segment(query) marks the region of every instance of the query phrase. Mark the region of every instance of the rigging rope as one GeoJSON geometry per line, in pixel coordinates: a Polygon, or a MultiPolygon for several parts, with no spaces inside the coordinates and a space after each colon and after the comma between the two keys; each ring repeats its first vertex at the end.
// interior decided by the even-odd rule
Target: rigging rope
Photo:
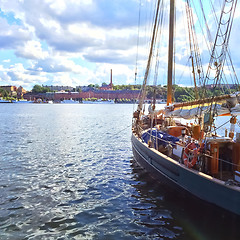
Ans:
{"type": "Polygon", "coordinates": [[[218,25],[218,27],[211,56],[205,80],[205,84],[208,79],[210,79],[210,74],[212,70],[216,71],[214,79],[215,88],[220,82],[222,78],[223,70],[223,68],[225,64],[226,56],[229,40],[231,30],[233,21],[233,17],[235,12],[236,6],[236,2],[235,0],[231,0],[229,1],[225,0],[223,5],[222,7],[222,11],[218,25]],[[219,54],[217,52],[217,47],[221,47],[221,50],[219,54]],[[223,25],[226,28],[224,32],[222,30],[223,25]],[[222,40],[221,43],[217,44],[219,40],[222,40]],[[231,9],[228,11],[224,10],[227,8],[231,9]]]}
{"type": "Polygon", "coordinates": [[[141,0],[139,0],[139,9],[138,22],[138,26],[137,41],[137,46],[136,59],[135,74],[135,84],[136,86],[136,82],[138,67],[138,57],[139,45],[139,41],[140,27],[141,11],[141,2],[142,4],[141,0]]]}
{"type": "Polygon", "coordinates": [[[156,36],[157,28],[158,18],[160,2],[162,0],[158,0],[157,2],[156,13],[155,17],[153,30],[152,34],[152,38],[149,55],[146,69],[144,77],[144,80],[142,89],[141,93],[141,97],[139,101],[138,107],[138,111],[141,112],[143,103],[146,95],[146,87],[149,74],[150,68],[152,61],[153,51],[156,41],[156,36]]]}

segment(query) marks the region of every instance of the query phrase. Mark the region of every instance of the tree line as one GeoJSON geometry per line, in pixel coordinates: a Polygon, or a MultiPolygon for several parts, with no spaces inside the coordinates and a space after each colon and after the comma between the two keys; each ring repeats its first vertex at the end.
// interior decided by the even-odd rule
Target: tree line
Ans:
{"type": "MultiPolygon", "coordinates": [[[[177,85],[173,85],[173,89],[174,101],[177,102],[186,102],[196,100],[195,91],[196,90],[192,87],[182,87],[177,85]]],[[[234,92],[238,90],[236,89],[231,89],[226,87],[216,88],[207,89],[199,88],[197,89],[199,96],[203,96],[208,97],[218,96],[222,94],[229,94],[234,92]]],[[[146,91],[146,97],[149,99],[156,97],[156,99],[166,99],[167,97],[167,86],[163,86],[159,85],[157,86],[147,86],[146,91]]],[[[128,84],[130,85],[113,85],[113,90],[141,90],[142,85],[132,85],[128,84]]],[[[42,86],[38,85],[35,85],[32,90],[33,93],[42,93],[51,92],[51,90],[47,87],[42,86]]],[[[99,89],[99,85],[97,84],[89,84],[88,87],[92,88],[99,89]]],[[[81,92],[81,89],[77,89],[77,91],[81,92]]]]}

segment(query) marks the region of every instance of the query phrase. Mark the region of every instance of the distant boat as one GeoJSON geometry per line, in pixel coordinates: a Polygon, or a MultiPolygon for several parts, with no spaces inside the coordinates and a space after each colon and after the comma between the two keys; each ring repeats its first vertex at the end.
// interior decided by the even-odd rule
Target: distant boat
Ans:
{"type": "Polygon", "coordinates": [[[24,99],[16,101],[14,103],[22,104],[26,104],[33,103],[33,101],[29,101],[24,99]]]}
{"type": "Polygon", "coordinates": [[[99,99],[95,101],[93,100],[94,101],[88,100],[83,100],[82,103],[85,104],[114,104],[115,103],[114,100],[109,99],[107,100],[99,99]]]}
{"type": "Polygon", "coordinates": [[[161,100],[156,100],[156,104],[166,104],[168,102],[164,99],[159,99],[161,100]]]}
{"type": "Polygon", "coordinates": [[[79,104],[79,101],[76,101],[72,99],[66,99],[60,102],[63,104],[79,104]]]}
{"type": "MultiPolygon", "coordinates": [[[[195,100],[187,102],[173,103],[174,60],[177,60],[174,54],[177,49],[174,45],[174,36],[177,32],[174,27],[176,18],[180,21],[181,17],[176,17],[175,0],[170,0],[170,7],[162,6],[159,0],[156,6],[153,26],[148,60],[138,105],[136,110],[133,114],[132,135],[132,147],[135,160],[153,176],[165,184],[181,191],[185,191],[203,200],[236,214],[240,216],[240,133],[235,131],[236,122],[240,125],[236,118],[240,113],[240,92],[231,92],[227,94],[219,87],[219,92],[223,95],[209,96],[206,86],[212,81],[215,88],[222,83],[234,81],[239,90],[239,84],[228,47],[228,43],[237,1],[232,1],[222,0],[222,11],[219,11],[220,16],[216,17],[215,41],[211,41],[209,30],[203,33],[210,44],[209,49],[209,67],[205,70],[202,65],[201,53],[207,53],[199,49],[197,41],[199,37],[195,31],[197,22],[201,22],[203,18],[197,19],[199,12],[206,10],[210,16],[209,6],[196,8],[196,0],[192,6],[190,0],[185,3],[189,35],[186,43],[190,43],[189,52],[190,56],[186,55],[190,59],[193,88],[195,92],[195,100]],[[161,68],[166,51],[161,51],[160,47],[165,44],[159,41],[166,38],[165,29],[162,22],[165,9],[170,9],[169,14],[168,69],[159,78],[167,77],[167,104],[165,108],[157,109],[155,92],[152,102],[146,107],[144,103],[147,93],[147,86],[149,82],[149,74],[151,65],[156,75],[154,87],[157,83],[157,70],[161,68]],[[216,117],[229,116],[228,120],[223,124],[217,125],[216,117]],[[217,130],[229,123],[229,129],[223,130],[223,136],[217,135],[217,130]],[[193,124],[184,124],[183,119],[192,119],[193,124]],[[192,13],[193,9],[199,10],[196,15],[192,13]]],[[[193,211],[197,206],[193,204],[193,211]]],[[[216,12],[211,14],[215,17],[216,12]]],[[[178,57],[182,62],[183,58],[178,57]]],[[[204,1],[205,5],[209,1],[204,1]]]]}
{"type": "Polygon", "coordinates": [[[0,99],[0,103],[12,103],[10,100],[0,99]]]}

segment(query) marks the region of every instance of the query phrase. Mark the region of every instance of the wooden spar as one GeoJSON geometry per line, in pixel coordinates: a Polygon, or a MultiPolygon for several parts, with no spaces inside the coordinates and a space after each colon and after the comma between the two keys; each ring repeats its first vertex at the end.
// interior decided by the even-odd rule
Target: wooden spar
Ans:
{"type": "Polygon", "coordinates": [[[221,101],[231,98],[231,95],[227,94],[229,95],[225,95],[209,98],[207,98],[199,100],[188,102],[181,103],[177,103],[173,104],[173,106],[175,110],[179,108],[195,105],[199,105],[204,104],[215,102],[221,101]]]}
{"type": "Polygon", "coordinates": [[[173,67],[173,48],[174,32],[174,28],[175,4],[175,0],[170,0],[170,9],[169,26],[169,41],[168,58],[168,76],[167,93],[167,106],[171,104],[172,104],[172,85],[173,67]]]}

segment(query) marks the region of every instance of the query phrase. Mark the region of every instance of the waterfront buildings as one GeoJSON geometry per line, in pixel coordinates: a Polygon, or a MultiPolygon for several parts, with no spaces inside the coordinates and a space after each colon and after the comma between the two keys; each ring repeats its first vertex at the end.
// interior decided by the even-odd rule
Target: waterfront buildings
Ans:
{"type": "Polygon", "coordinates": [[[140,92],[140,90],[104,90],[92,88],[87,88],[83,91],[79,92],[55,92],[39,93],[35,93],[29,92],[24,95],[24,98],[28,100],[38,99],[39,98],[43,100],[47,100],[60,101],[68,99],[71,99],[80,101],[83,99],[93,98],[100,99],[110,99],[114,100],[125,99],[136,100],[140,92]]]}
{"type": "Polygon", "coordinates": [[[7,86],[0,86],[0,88],[8,92],[9,96],[12,97],[22,98],[25,93],[26,95],[27,91],[21,86],[18,87],[9,85],[7,86]]]}

